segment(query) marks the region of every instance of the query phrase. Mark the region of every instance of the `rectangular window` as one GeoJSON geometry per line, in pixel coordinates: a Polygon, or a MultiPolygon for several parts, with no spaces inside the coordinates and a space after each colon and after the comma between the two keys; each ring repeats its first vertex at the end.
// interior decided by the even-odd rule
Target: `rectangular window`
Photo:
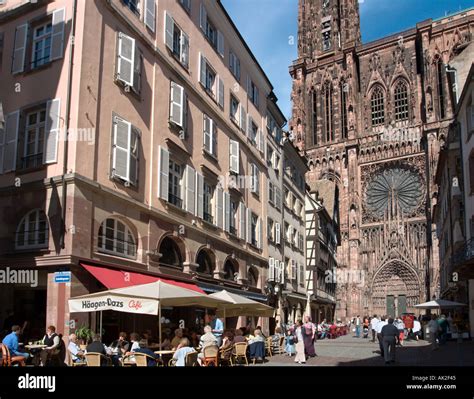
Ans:
{"type": "Polygon", "coordinates": [[[191,0],[179,0],[179,2],[188,13],[191,11],[191,0]]]}
{"type": "Polygon", "coordinates": [[[241,75],[240,66],[240,61],[238,57],[232,52],[230,52],[229,55],[229,68],[231,72],[237,80],[238,81],[240,82],[241,75]]]}
{"type": "Polygon", "coordinates": [[[209,182],[205,181],[204,180],[203,199],[203,205],[204,209],[203,216],[203,220],[207,221],[207,222],[212,224],[214,223],[213,212],[213,205],[212,201],[214,196],[214,188],[209,182]]]}
{"type": "Polygon", "coordinates": [[[52,21],[49,22],[35,28],[33,32],[33,43],[32,66],[32,70],[39,67],[50,62],[51,60],[52,31],[52,21]]]}
{"type": "Polygon", "coordinates": [[[274,242],[274,222],[271,218],[267,218],[267,235],[268,239],[270,242],[274,242]]]}
{"type": "Polygon", "coordinates": [[[46,105],[40,109],[26,115],[26,121],[24,141],[24,145],[21,160],[20,168],[22,169],[35,168],[41,166],[43,162],[43,156],[44,140],[46,120],[46,105]]]}
{"type": "Polygon", "coordinates": [[[276,203],[275,202],[275,188],[274,184],[270,181],[269,182],[269,188],[268,192],[269,202],[272,204],[276,203]]]}
{"type": "Polygon", "coordinates": [[[272,147],[268,144],[267,145],[267,164],[271,166],[273,166],[274,161],[275,153],[272,147]]]}
{"type": "Polygon", "coordinates": [[[258,88],[250,78],[249,77],[248,84],[248,95],[253,104],[258,108],[259,104],[259,92],[258,88]]]}
{"type": "Polygon", "coordinates": [[[204,143],[204,150],[209,154],[217,158],[217,128],[214,121],[209,117],[205,114],[203,114],[203,121],[204,143]]]}
{"type": "Polygon", "coordinates": [[[205,57],[200,53],[199,74],[199,80],[201,84],[206,91],[219,106],[223,109],[224,107],[224,85],[223,81],[217,74],[205,57]]]}
{"type": "Polygon", "coordinates": [[[251,192],[257,195],[259,195],[260,191],[260,172],[256,164],[251,164],[251,180],[252,178],[251,185],[251,192]]]}
{"type": "Polygon", "coordinates": [[[142,60],[143,57],[140,51],[136,45],[136,40],[133,38],[119,31],[118,36],[117,54],[116,73],[116,80],[132,89],[136,94],[140,94],[141,88],[142,60]]]}
{"type": "Polygon", "coordinates": [[[230,222],[229,231],[232,235],[237,236],[237,231],[238,219],[239,215],[238,212],[239,206],[239,202],[231,198],[230,203],[230,222]]]}
{"type": "Polygon", "coordinates": [[[252,143],[252,144],[256,145],[259,131],[258,127],[254,122],[252,118],[249,123],[250,123],[249,129],[249,138],[252,143]]]}
{"type": "Polygon", "coordinates": [[[141,12],[140,11],[140,0],[122,0],[125,5],[135,14],[138,16],[140,16],[141,12]]]}
{"type": "Polygon", "coordinates": [[[305,274],[304,265],[300,264],[299,264],[299,285],[302,287],[306,286],[305,285],[305,274]]]}
{"type": "Polygon", "coordinates": [[[170,159],[169,162],[169,182],[168,191],[169,195],[168,202],[180,208],[183,208],[182,189],[183,167],[174,160],[170,159]]]}
{"type": "Polygon", "coordinates": [[[239,102],[236,98],[235,96],[231,95],[230,98],[230,117],[231,121],[235,123],[238,127],[239,123],[240,104],[239,102]]]}
{"type": "Polygon", "coordinates": [[[164,39],[167,47],[173,56],[187,69],[189,65],[189,38],[187,34],[179,27],[171,16],[165,11],[165,35],[164,39]]]}
{"type": "Polygon", "coordinates": [[[251,215],[251,244],[254,246],[258,247],[258,219],[259,221],[258,215],[257,215],[253,213],[251,215]]]}

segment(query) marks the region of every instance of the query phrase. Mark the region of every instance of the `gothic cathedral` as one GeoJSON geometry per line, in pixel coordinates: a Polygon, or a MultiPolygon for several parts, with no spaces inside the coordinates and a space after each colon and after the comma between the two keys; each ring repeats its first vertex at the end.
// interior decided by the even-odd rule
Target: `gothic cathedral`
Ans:
{"type": "MultiPolygon", "coordinates": [[[[336,317],[341,318],[373,314],[398,316],[405,312],[415,312],[414,305],[439,296],[439,280],[438,251],[435,230],[430,217],[438,189],[433,184],[439,150],[453,117],[452,77],[449,71],[449,61],[466,47],[474,30],[470,10],[447,17],[419,22],[414,28],[368,43],[361,43],[359,8],[358,0],[299,0],[298,58],[290,68],[293,84],[293,112],[290,129],[300,149],[309,159],[308,183],[329,179],[338,187],[341,240],[337,255],[339,272],[349,276],[364,275],[363,282],[348,278],[338,283],[336,317]]],[[[318,276],[326,271],[319,267],[318,276]]]]}

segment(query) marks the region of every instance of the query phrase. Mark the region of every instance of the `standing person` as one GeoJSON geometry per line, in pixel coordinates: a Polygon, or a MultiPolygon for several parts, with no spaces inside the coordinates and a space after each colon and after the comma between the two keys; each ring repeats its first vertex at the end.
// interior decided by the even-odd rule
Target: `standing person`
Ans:
{"type": "Polygon", "coordinates": [[[403,342],[405,333],[405,325],[401,317],[398,317],[394,322],[395,327],[398,329],[399,333],[399,337],[398,342],[400,346],[403,346],[403,342]]]}
{"type": "Polygon", "coordinates": [[[446,343],[447,339],[448,330],[449,324],[444,314],[442,314],[438,320],[438,322],[440,329],[439,334],[440,338],[439,339],[439,343],[440,345],[444,345],[446,343]]]}
{"type": "Polygon", "coordinates": [[[374,315],[370,322],[370,325],[372,333],[372,342],[375,342],[376,334],[377,336],[376,326],[379,322],[380,321],[375,313],[374,315]]]}
{"type": "Polygon", "coordinates": [[[295,340],[295,338],[290,329],[287,330],[287,335],[285,338],[285,351],[290,357],[294,354],[296,353],[295,340]]]}
{"type": "Polygon", "coordinates": [[[217,317],[218,316],[214,314],[212,317],[211,325],[212,329],[212,333],[213,333],[217,340],[217,345],[220,347],[222,343],[222,335],[224,330],[224,326],[222,320],[217,317]]]}
{"type": "Polygon", "coordinates": [[[417,341],[419,340],[419,337],[421,333],[421,324],[419,320],[415,319],[413,322],[413,325],[412,332],[414,335],[417,341]]]}
{"type": "Polygon", "coordinates": [[[429,330],[431,346],[432,350],[437,350],[438,346],[437,339],[440,328],[440,327],[437,321],[437,317],[434,313],[432,316],[431,314],[431,320],[428,324],[428,330],[429,330]]]}
{"type": "Polygon", "coordinates": [[[311,320],[311,316],[305,316],[305,322],[302,329],[305,351],[305,357],[314,357],[316,356],[314,344],[315,345],[316,328],[314,324],[311,320]]]}
{"type": "Polygon", "coordinates": [[[356,316],[354,324],[355,324],[355,328],[356,338],[360,338],[361,324],[360,314],[356,316]]]}
{"type": "Polygon", "coordinates": [[[303,328],[302,321],[298,320],[296,324],[295,334],[296,338],[296,351],[295,362],[301,364],[306,362],[305,351],[304,341],[303,334],[303,328]]]}
{"type": "Polygon", "coordinates": [[[382,335],[382,329],[384,326],[388,324],[386,320],[385,316],[382,316],[380,321],[379,321],[376,326],[377,338],[379,343],[380,353],[381,351],[381,356],[384,357],[384,349],[382,335]]]}
{"type": "Polygon", "coordinates": [[[49,364],[53,361],[57,360],[60,354],[61,338],[57,333],[56,335],[56,330],[55,326],[49,326],[47,329],[46,334],[43,339],[43,344],[48,346],[40,352],[40,357],[43,367],[49,364]]]}
{"type": "Polygon", "coordinates": [[[396,345],[399,336],[399,332],[398,328],[393,325],[394,321],[393,317],[388,319],[388,324],[384,326],[381,331],[384,352],[385,364],[394,363],[395,361],[396,345]]]}

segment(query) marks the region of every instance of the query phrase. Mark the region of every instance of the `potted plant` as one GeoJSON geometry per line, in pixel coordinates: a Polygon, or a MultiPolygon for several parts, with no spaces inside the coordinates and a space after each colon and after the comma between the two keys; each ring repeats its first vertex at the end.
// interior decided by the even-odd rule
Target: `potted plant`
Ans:
{"type": "Polygon", "coordinates": [[[77,329],[76,329],[75,333],[77,337],[80,341],[81,342],[80,346],[82,350],[85,350],[86,346],[91,342],[92,342],[93,335],[93,331],[89,328],[85,326],[82,326],[77,329]]]}

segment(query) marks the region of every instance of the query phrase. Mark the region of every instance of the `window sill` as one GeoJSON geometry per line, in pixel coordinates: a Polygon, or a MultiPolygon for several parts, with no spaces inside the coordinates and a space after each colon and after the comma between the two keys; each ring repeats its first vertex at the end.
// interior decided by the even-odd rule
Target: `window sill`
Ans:
{"type": "Polygon", "coordinates": [[[218,163],[218,159],[216,155],[212,154],[205,149],[203,148],[202,152],[205,157],[209,159],[215,163],[218,163]]]}
{"type": "Polygon", "coordinates": [[[257,245],[252,243],[248,243],[249,247],[250,247],[257,251],[261,251],[261,250],[257,245]]]}
{"type": "Polygon", "coordinates": [[[7,252],[6,255],[10,255],[27,254],[37,253],[39,255],[46,255],[51,253],[51,249],[50,251],[48,247],[27,247],[23,248],[16,248],[11,252],[7,252]]]}
{"type": "Polygon", "coordinates": [[[165,201],[165,206],[166,208],[177,212],[177,213],[181,213],[182,215],[186,215],[188,212],[183,208],[177,206],[167,201],[165,201]]]}
{"type": "MultiPolygon", "coordinates": [[[[43,164],[43,165],[37,167],[33,167],[21,169],[17,169],[16,171],[12,171],[16,173],[16,175],[23,175],[40,171],[44,170],[48,165],[47,164],[43,164]]],[[[9,171],[8,173],[10,173],[9,171]]]]}
{"type": "Polygon", "coordinates": [[[203,219],[201,219],[201,224],[206,227],[214,230],[218,230],[219,228],[219,227],[203,219]]]}
{"type": "Polygon", "coordinates": [[[34,68],[29,67],[22,72],[16,73],[12,75],[15,76],[19,76],[24,75],[22,76],[28,75],[32,75],[36,73],[38,73],[47,69],[51,68],[55,60],[54,61],[50,61],[44,64],[34,68]]]}
{"type": "Polygon", "coordinates": [[[129,256],[124,254],[116,253],[111,251],[103,250],[99,250],[95,252],[100,255],[105,255],[117,258],[123,259],[136,261],[138,257],[134,256],[129,256]]]}

